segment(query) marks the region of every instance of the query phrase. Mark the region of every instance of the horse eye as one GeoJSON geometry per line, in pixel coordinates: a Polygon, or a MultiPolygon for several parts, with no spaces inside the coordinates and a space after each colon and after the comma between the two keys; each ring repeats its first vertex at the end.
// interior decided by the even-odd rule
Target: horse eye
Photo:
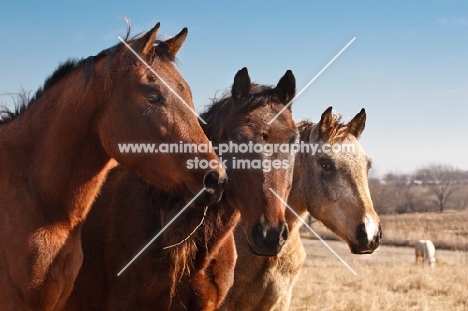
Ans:
{"type": "Polygon", "coordinates": [[[329,163],[324,163],[326,164],[322,164],[321,166],[323,170],[327,171],[331,171],[332,169],[332,165],[329,163]]]}
{"type": "Polygon", "coordinates": [[[264,133],[263,132],[261,136],[263,141],[267,141],[269,136],[267,135],[269,134],[264,133]]]}
{"type": "Polygon", "coordinates": [[[149,103],[154,105],[162,103],[161,102],[161,100],[159,96],[157,95],[150,95],[146,97],[146,98],[149,103]]]}
{"type": "Polygon", "coordinates": [[[333,163],[331,162],[326,161],[326,162],[321,163],[320,165],[323,171],[327,172],[331,172],[335,171],[335,167],[333,163]]]}

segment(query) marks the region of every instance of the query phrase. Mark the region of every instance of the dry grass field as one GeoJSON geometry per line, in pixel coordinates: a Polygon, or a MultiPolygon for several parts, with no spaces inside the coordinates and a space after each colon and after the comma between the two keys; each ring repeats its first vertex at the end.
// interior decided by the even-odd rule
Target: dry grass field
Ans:
{"type": "MultiPolygon", "coordinates": [[[[468,211],[438,214],[426,214],[389,215],[381,217],[385,244],[377,249],[372,255],[352,255],[346,244],[340,241],[326,241],[358,274],[353,274],[317,240],[303,238],[308,257],[297,284],[294,290],[291,310],[441,310],[468,310],[468,252],[461,250],[448,250],[454,246],[468,245],[468,211]],[[393,243],[410,245],[419,239],[431,239],[447,249],[436,249],[436,266],[432,269],[427,266],[415,265],[414,249],[410,247],[387,245],[393,243]]],[[[317,222],[313,227],[323,235],[329,235],[317,222]]]]}
{"type": "Polygon", "coordinates": [[[381,216],[382,227],[384,236],[383,243],[389,245],[413,246],[415,241],[421,239],[429,239],[433,241],[437,249],[462,250],[468,251],[468,210],[462,211],[450,211],[442,213],[415,213],[395,215],[385,215],[381,216]]]}

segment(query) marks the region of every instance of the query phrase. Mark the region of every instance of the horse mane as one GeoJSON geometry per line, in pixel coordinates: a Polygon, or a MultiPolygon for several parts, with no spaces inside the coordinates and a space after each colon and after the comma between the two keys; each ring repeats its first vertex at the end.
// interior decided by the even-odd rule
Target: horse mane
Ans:
{"type": "Polygon", "coordinates": [[[216,137],[217,134],[222,135],[220,128],[227,115],[231,115],[236,113],[246,113],[252,110],[266,105],[272,102],[281,102],[278,98],[273,86],[263,85],[252,83],[252,90],[248,95],[236,101],[232,97],[231,90],[229,89],[222,94],[220,98],[215,98],[211,99],[211,103],[206,107],[205,112],[200,115],[207,123],[207,125],[202,124],[207,135],[211,139],[217,138],[219,141],[220,137],[216,137]]]}
{"type": "Polygon", "coordinates": [[[38,89],[32,97],[28,95],[25,91],[16,94],[17,100],[15,100],[14,110],[11,110],[5,106],[0,108],[0,125],[9,123],[29,108],[46,92],[76,69],[81,68],[85,69],[85,77],[90,77],[93,73],[93,65],[96,58],[100,58],[105,55],[98,55],[96,56],[91,56],[85,59],[70,59],[60,64],[56,70],[49,76],[46,79],[43,86],[39,87],[38,89]]]}
{"type": "MultiPolygon", "coordinates": [[[[196,247],[194,239],[190,239],[179,245],[170,248],[166,251],[162,248],[171,245],[176,244],[190,234],[188,231],[189,224],[185,225],[178,225],[180,221],[191,221],[187,216],[193,214],[190,208],[186,212],[179,216],[175,223],[168,227],[162,236],[161,241],[157,243],[157,246],[152,253],[154,261],[163,263],[168,262],[172,263],[171,267],[170,276],[171,281],[170,294],[171,300],[175,295],[175,290],[177,285],[182,279],[185,273],[187,276],[193,268],[191,259],[194,255],[196,251],[196,247]]],[[[158,231],[176,215],[176,213],[182,209],[184,205],[184,200],[175,194],[168,193],[152,186],[149,186],[152,188],[151,195],[151,210],[156,213],[160,222],[158,231]]]]}
{"type": "MultiPolygon", "coordinates": [[[[88,79],[94,75],[94,63],[98,60],[107,56],[113,56],[124,46],[122,42],[120,42],[109,48],[103,50],[94,56],[90,56],[86,58],[76,59],[69,59],[59,65],[55,71],[51,75],[47,77],[43,85],[39,87],[33,96],[29,96],[28,92],[23,91],[17,94],[13,110],[9,109],[6,105],[0,105],[0,126],[9,123],[25,111],[45,93],[60,81],[66,77],[72,72],[78,69],[83,69],[85,79],[88,79]]],[[[166,51],[168,49],[160,48],[154,48],[151,57],[151,63],[156,58],[173,62],[175,61],[175,57],[166,51]]],[[[127,44],[130,44],[144,35],[144,33],[140,33],[130,38],[131,28],[129,21],[127,19],[127,31],[124,40],[127,44]]],[[[162,48],[165,42],[157,41],[162,48]]],[[[16,94],[10,94],[10,96],[14,96],[16,94]]]]}
{"type": "MultiPolygon", "coordinates": [[[[222,218],[224,210],[213,207],[208,207],[205,216],[203,207],[190,207],[176,219],[174,223],[165,230],[160,241],[157,244],[152,253],[153,259],[156,263],[171,263],[170,277],[171,281],[170,292],[170,301],[175,297],[178,284],[184,282],[184,278],[191,275],[193,270],[196,269],[197,259],[200,251],[208,252],[209,245],[203,244],[205,241],[212,240],[212,236],[217,234],[218,230],[223,229],[223,223],[222,218]]],[[[186,204],[184,199],[176,194],[165,192],[152,186],[151,199],[153,212],[157,214],[161,226],[158,230],[165,226],[186,204]]]]}
{"type": "MultiPolygon", "coordinates": [[[[326,138],[329,143],[342,143],[347,137],[349,133],[349,129],[346,122],[345,124],[342,120],[342,115],[334,113],[331,118],[329,124],[326,125],[326,138]]],[[[309,141],[309,137],[312,132],[316,129],[319,123],[314,123],[308,120],[304,120],[296,124],[300,134],[300,141],[309,141]]]]}
{"type": "Polygon", "coordinates": [[[14,109],[10,110],[4,103],[0,103],[0,125],[9,123],[11,121],[18,115],[22,113],[26,109],[31,97],[29,92],[23,89],[18,93],[13,93],[1,94],[4,96],[10,96],[14,103],[14,109]]]}
{"type": "Polygon", "coordinates": [[[297,123],[297,127],[299,132],[299,137],[300,141],[304,141],[307,142],[309,141],[309,137],[314,128],[317,126],[317,123],[313,123],[312,121],[308,120],[304,120],[297,123]]]}

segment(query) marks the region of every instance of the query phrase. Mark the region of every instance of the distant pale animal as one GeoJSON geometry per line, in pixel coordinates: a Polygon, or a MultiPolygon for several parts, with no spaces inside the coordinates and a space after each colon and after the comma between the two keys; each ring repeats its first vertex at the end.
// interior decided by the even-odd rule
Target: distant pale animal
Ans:
{"type": "Polygon", "coordinates": [[[433,243],[429,240],[419,240],[415,245],[416,266],[418,263],[420,257],[422,260],[423,265],[427,262],[431,268],[434,267],[435,261],[435,248],[433,243]]]}

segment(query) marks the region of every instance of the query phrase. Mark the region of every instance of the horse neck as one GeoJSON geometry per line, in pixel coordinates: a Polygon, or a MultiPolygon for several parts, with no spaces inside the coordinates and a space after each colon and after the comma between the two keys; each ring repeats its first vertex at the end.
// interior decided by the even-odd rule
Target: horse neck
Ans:
{"type": "MultiPolygon", "coordinates": [[[[296,154],[294,165],[293,179],[292,188],[288,199],[288,203],[298,215],[304,218],[307,214],[307,206],[304,197],[302,180],[309,177],[306,175],[308,171],[306,168],[308,153],[299,151],[296,154]]],[[[307,143],[314,143],[313,141],[309,141],[311,132],[313,131],[316,125],[308,121],[302,121],[298,126],[300,137],[300,141],[307,143]]],[[[287,212],[286,217],[290,230],[292,231],[296,229],[298,230],[301,224],[300,220],[295,215],[290,212],[287,212]]]]}
{"type": "MultiPolygon", "coordinates": [[[[307,215],[307,207],[305,203],[303,194],[302,185],[301,181],[303,177],[302,174],[303,170],[302,165],[303,164],[302,157],[306,155],[297,152],[294,165],[293,179],[292,186],[290,194],[288,198],[288,204],[297,214],[303,218],[307,215]]],[[[298,230],[301,225],[300,220],[288,209],[286,213],[286,220],[288,224],[290,231],[298,230]]]]}
{"type": "Polygon", "coordinates": [[[45,221],[53,222],[58,221],[72,227],[83,220],[87,213],[91,203],[98,191],[112,162],[101,146],[96,127],[99,102],[89,94],[102,94],[103,85],[95,81],[84,82],[79,72],[75,70],[45,92],[25,111],[4,127],[1,139],[7,143],[2,145],[1,156],[7,158],[9,165],[9,173],[16,182],[18,187],[24,187],[29,195],[37,204],[36,208],[41,208],[45,221]]]}
{"type": "Polygon", "coordinates": [[[212,256],[212,255],[217,253],[228,237],[228,236],[232,234],[240,219],[240,212],[231,205],[225,197],[224,194],[219,203],[207,208],[214,210],[212,213],[215,214],[210,224],[211,228],[209,229],[210,233],[209,235],[205,235],[208,240],[205,243],[205,247],[207,248],[208,256],[212,256]]]}

